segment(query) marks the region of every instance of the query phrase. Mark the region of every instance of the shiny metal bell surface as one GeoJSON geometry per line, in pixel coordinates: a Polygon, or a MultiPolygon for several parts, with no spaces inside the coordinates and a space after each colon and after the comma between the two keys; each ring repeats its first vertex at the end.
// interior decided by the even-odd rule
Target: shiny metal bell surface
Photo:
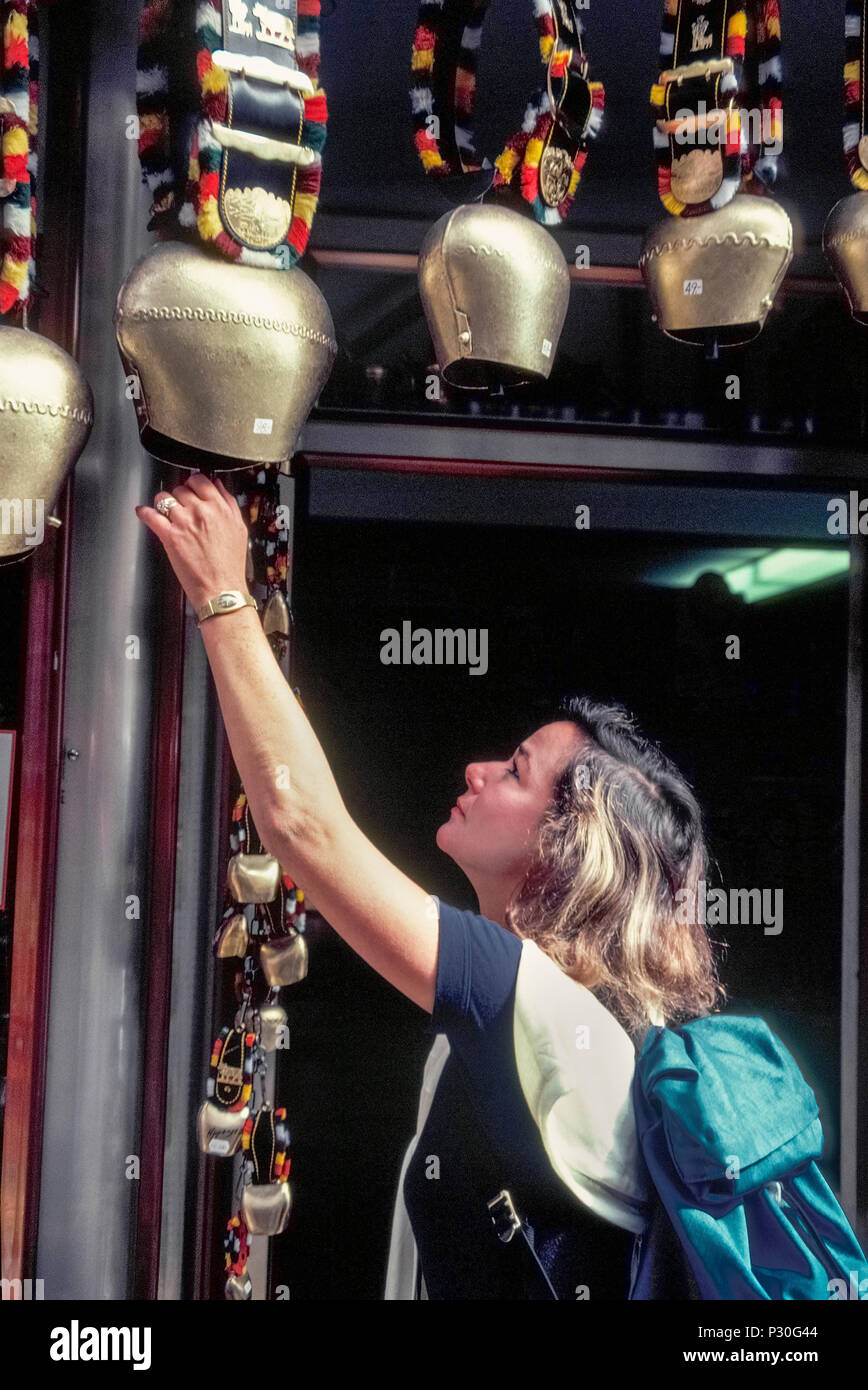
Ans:
{"type": "Polygon", "coordinates": [[[242,1275],[232,1275],[227,1278],[225,1289],[225,1296],[227,1300],[248,1300],[252,1298],[253,1290],[252,1281],[246,1273],[242,1275]]]}
{"type": "Polygon", "coordinates": [[[0,326],[0,560],[27,557],[44,539],[47,522],[69,471],[74,467],[90,436],[94,415],[93,393],[75,360],[49,339],[21,328],[0,326]]]}
{"type": "Polygon", "coordinates": [[[234,957],[243,957],[246,952],[249,940],[249,932],[246,918],[243,913],[236,913],[223,924],[218,934],[216,946],[216,954],[218,958],[223,959],[234,957]]]}
{"type": "Polygon", "coordinates": [[[286,1011],[278,1004],[265,1004],[259,1010],[259,1017],[260,1025],[259,1042],[265,1052],[274,1052],[282,1040],[282,1029],[286,1027],[287,1021],[286,1011]]]}
{"type": "Polygon", "coordinates": [[[441,374],[450,385],[471,389],[548,379],[569,305],[570,275],[564,255],[548,231],[536,221],[508,208],[469,203],[449,211],[430,228],[419,251],[418,276],[420,293],[441,374]]]}
{"type": "Polygon", "coordinates": [[[241,1208],[242,1217],[250,1233],[256,1235],[274,1236],[279,1234],[285,1229],[291,1209],[291,1195],[288,1181],[264,1184],[250,1184],[243,1189],[241,1208]]]}
{"type": "Polygon", "coordinates": [[[829,214],[823,231],[823,249],[847,297],[852,315],[859,323],[868,323],[868,193],[855,192],[837,202],[829,214]]]}
{"type": "Polygon", "coordinates": [[[153,247],[129,272],[119,292],[114,318],[119,349],[127,374],[139,378],[134,401],[143,446],[156,456],[182,467],[226,470],[289,461],[301,429],[332,368],[337,351],[333,321],[327,303],[312,280],[298,268],[282,271],[233,264],[190,245],[168,242],[153,247]]]}
{"type": "Polygon", "coordinates": [[[268,854],[236,854],[230,859],[227,870],[227,888],[237,903],[270,903],[277,897],[281,876],[280,866],[276,858],[268,854]]]}
{"type": "Polygon", "coordinates": [[[639,263],[660,328],[669,336],[686,343],[704,344],[713,333],[723,347],[747,342],[759,334],[794,253],[792,227],[786,212],[772,198],[739,194],[721,210],[691,218],[667,217],[647,235],[639,263]]]}
{"type": "Polygon", "coordinates": [[[276,633],[286,636],[290,633],[289,610],[282,592],[275,591],[270,596],[265,606],[262,619],[263,629],[266,636],[276,633]]]}
{"type": "Polygon", "coordinates": [[[248,1105],[236,1112],[228,1111],[209,1100],[200,1107],[197,1119],[197,1127],[199,1147],[203,1152],[212,1156],[223,1157],[231,1156],[239,1149],[242,1140],[244,1124],[250,1113],[248,1105]]]}
{"type": "Polygon", "coordinates": [[[306,941],[300,933],[296,935],[271,941],[262,946],[260,952],[260,963],[271,988],[297,983],[305,978],[308,972],[308,950],[306,941]]]}

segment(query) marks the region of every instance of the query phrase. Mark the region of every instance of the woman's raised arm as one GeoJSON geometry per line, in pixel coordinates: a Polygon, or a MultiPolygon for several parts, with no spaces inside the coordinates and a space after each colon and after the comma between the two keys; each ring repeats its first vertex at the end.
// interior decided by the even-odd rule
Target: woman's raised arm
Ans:
{"type": "MultiPolygon", "coordinates": [[[[439,934],[436,902],[379,852],[349,816],[319,741],[277,663],[257,615],[248,607],[204,621],[201,630],[232,752],[261,841],[306,892],[326,919],[359,955],[392,984],[428,1012],[433,1009],[439,934]]],[[[149,506],[136,508],[138,517],[157,535],[194,609],[224,589],[246,590],[247,529],[237,503],[222,484],[197,473],[172,492],[178,504],[168,519],[149,506]]]]}

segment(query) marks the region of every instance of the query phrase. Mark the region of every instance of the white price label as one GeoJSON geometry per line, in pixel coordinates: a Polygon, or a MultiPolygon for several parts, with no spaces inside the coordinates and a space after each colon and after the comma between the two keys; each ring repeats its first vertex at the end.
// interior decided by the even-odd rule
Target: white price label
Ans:
{"type": "Polygon", "coordinates": [[[693,296],[694,295],[702,295],[703,291],[703,283],[702,279],[689,279],[684,281],[683,286],[683,291],[685,295],[693,296]]]}
{"type": "Polygon", "coordinates": [[[552,349],[552,342],[546,338],[543,340],[541,350],[544,357],[550,357],[552,349]]]}
{"type": "Polygon", "coordinates": [[[212,1138],[209,1143],[209,1152],[224,1156],[228,1154],[230,1150],[230,1141],[223,1139],[212,1138]]]}
{"type": "Polygon", "coordinates": [[[254,422],[253,431],[255,434],[268,435],[272,434],[273,422],[273,418],[256,418],[254,422]]]}

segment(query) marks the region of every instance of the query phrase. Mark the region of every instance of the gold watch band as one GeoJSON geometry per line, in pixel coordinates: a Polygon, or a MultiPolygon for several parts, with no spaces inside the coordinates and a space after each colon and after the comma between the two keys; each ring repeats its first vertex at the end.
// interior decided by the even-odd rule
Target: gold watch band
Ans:
{"type": "Polygon", "coordinates": [[[210,599],[197,610],[197,617],[199,626],[210,617],[235,611],[247,606],[252,607],[258,611],[258,605],[256,599],[249,593],[243,593],[239,591],[222,591],[210,599]]]}

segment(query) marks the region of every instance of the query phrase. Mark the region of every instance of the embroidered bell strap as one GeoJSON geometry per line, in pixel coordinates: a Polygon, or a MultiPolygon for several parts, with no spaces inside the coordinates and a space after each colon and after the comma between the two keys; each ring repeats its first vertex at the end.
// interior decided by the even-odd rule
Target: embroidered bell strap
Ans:
{"type": "Polygon", "coordinates": [[[306,911],[304,906],[305,896],[303,890],[297,886],[288,874],[284,874],[282,878],[282,887],[284,898],[284,920],[285,934],[291,935],[295,932],[304,933],[306,922],[306,911]]]}
{"type": "Polygon", "coordinates": [[[851,182],[860,191],[868,191],[868,131],[866,127],[865,90],[864,81],[866,17],[866,0],[847,0],[845,18],[844,119],[843,142],[846,165],[851,182]]]}
{"type": "Polygon", "coordinates": [[[782,140],[780,21],[778,0],[665,0],[660,49],[661,74],[651,93],[659,195],[668,212],[681,216],[700,215],[726,206],[739,191],[762,193],[756,179],[769,186],[775,181],[782,140]]]}
{"type": "Polygon", "coordinates": [[[252,1164],[253,1176],[252,1181],[258,1184],[287,1181],[290,1172],[291,1162],[289,1154],[290,1135],[286,1120],[286,1108],[273,1109],[266,1103],[245,1121],[242,1138],[242,1150],[252,1164]]]}
{"type": "Polygon", "coordinates": [[[37,5],[26,0],[7,0],[0,7],[0,25],[2,29],[2,67],[0,71],[0,200],[2,235],[2,262],[0,266],[0,315],[16,308],[29,308],[33,302],[32,287],[35,273],[37,144],[38,123],[39,54],[37,5]]]}
{"type": "Polygon", "coordinates": [[[213,1045],[206,1089],[208,1098],[229,1111],[236,1111],[243,1108],[251,1097],[255,1062],[255,1034],[238,1027],[223,1026],[213,1045]]]}
{"type": "Polygon", "coordinates": [[[484,21],[491,0],[423,0],[413,40],[411,102],[415,132],[415,144],[426,173],[442,179],[461,175],[455,194],[463,203],[491,191],[518,208],[529,210],[544,225],[559,225],[570,212],[587,158],[589,145],[600,131],[605,97],[602,83],[589,80],[577,0],[530,0],[547,84],[529,98],[520,128],[508,139],[494,162],[476,151],[474,127],[476,107],[478,62],[484,21]]]}
{"type": "Polygon", "coordinates": [[[250,1251],[250,1245],[248,1229],[240,1214],[235,1214],[227,1221],[227,1225],[223,1240],[225,1256],[225,1272],[229,1275],[244,1276],[250,1251]]]}
{"type": "Polygon", "coordinates": [[[140,17],[137,74],[138,143],[142,174],[154,200],[149,228],[171,236],[196,238],[233,262],[285,270],[295,265],[306,249],[319,197],[327,120],[326,94],[318,85],[320,0],[279,0],[280,8],[237,0],[145,0],[140,17]]]}
{"type": "Polygon", "coordinates": [[[263,587],[262,616],[263,626],[278,662],[282,665],[292,619],[285,595],[289,565],[289,536],[288,521],[280,501],[279,473],[274,468],[257,472],[254,487],[235,495],[248,521],[250,536],[248,568],[248,581],[259,583],[263,587]]]}

